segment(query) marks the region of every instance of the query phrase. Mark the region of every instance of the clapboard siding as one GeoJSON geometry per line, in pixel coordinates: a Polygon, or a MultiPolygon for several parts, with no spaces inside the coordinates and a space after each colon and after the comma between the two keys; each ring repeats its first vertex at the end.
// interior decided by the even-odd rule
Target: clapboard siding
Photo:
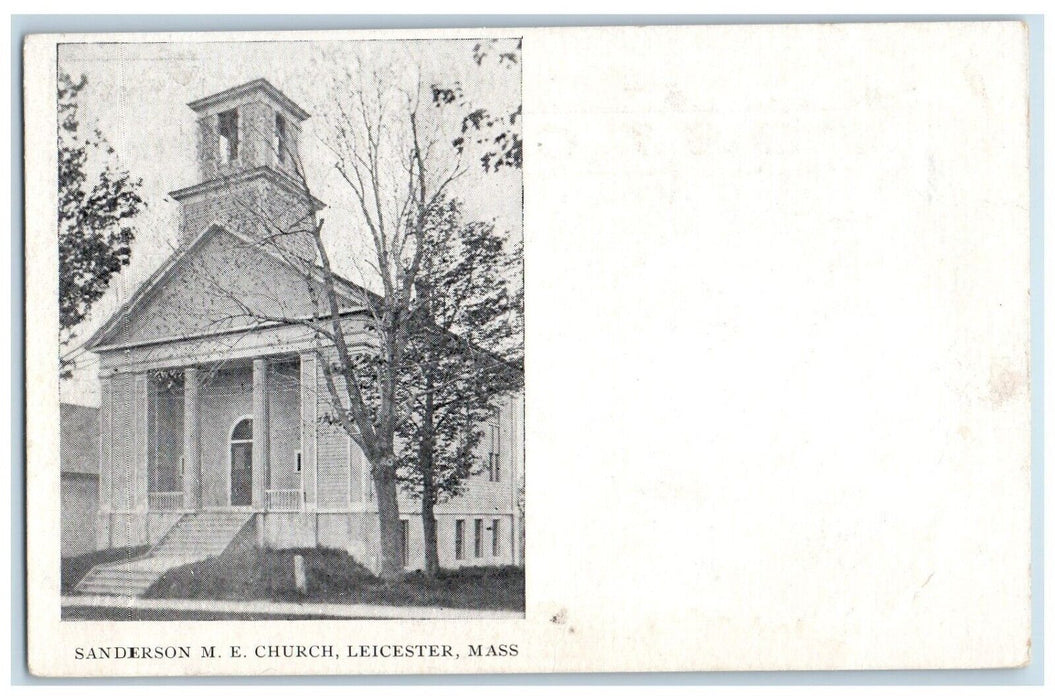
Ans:
{"type": "Polygon", "coordinates": [[[349,449],[349,466],[350,474],[349,479],[350,497],[351,503],[361,503],[368,492],[368,486],[364,480],[369,478],[369,472],[366,459],[360,447],[355,443],[351,441],[349,449]]]}
{"type": "MultiPolygon", "coordinates": [[[[327,421],[326,416],[336,416],[323,371],[320,362],[315,371],[316,399],[313,405],[318,418],[317,429],[318,509],[335,510],[374,502],[368,462],[358,445],[351,441],[341,426],[327,421]]],[[[499,446],[500,478],[497,482],[490,481],[485,468],[490,445],[490,433],[486,432],[479,448],[479,463],[482,471],[468,479],[461,495],[441,501],[436,508],[437,513],[510,513],[515,510],[520,478],[523,472],[522,457],[523,444],[518,426],[522,420],[522,401],[519,396],[502,398],[497,422],[499,446]]],[[[401,512],[420,512],[420,502],[400,489],[398,494],[401,512]]],[[[344,396],[344,379],[335,376],[334,380],[339,396],[344,396]]],[[[332,349],[327,357],[332,358],[332,349]]]]}
{"type": "Polygon", "coordinates": [[[101,399],[99,417],[100,444],[99,457],[99,487],[98,502],[101,511],[111,511],[112,458],[111,446],[113,442],[111,433],[113,401],[112,378],[106,377],[101,380],[101,399]]]}
{"type": "Polygon", "coordinates": [[[147,471],[148,455],[148,375],[140,373],[134,376],[133,412],[135,423],[135,444],[134,457],[132,461],[131,484],[131,508],[144,512],[147,508],[148,475],[147,471]]]}
{"type": "Polygon", "coordinates": [[[323,509],[346,507],[349,503],[348,438],[344,431],[338,426],[323,423],[319,427],[318,483],[319,507],[323,509]]]}
{"type": "Polygon", "coordinates": [[[111,506],[113,510],[131,510],[134,505],[134,472],[136,452],[136,434],[137,422],[135,414],[135,393],[136,384],[134,375],[116,375],[113,379],[113,430],[112,461],[111,506]]]}
{"type": "MultiPolygon", "coordinates": [[[[318,451],[317,458],[318,508],[323,509],[345,508],[349,503],[348,436],[340,426],[332,422],[337,413],[327,387],[324,368],[320,366],[316,372],[316,380],[318,403],[318,451]]],[[[344,380],[335,376],[334,382],[339,396],[344,390],[344,380]]]]}
{"type": "Polygon", "coordinates": [[[317,504],[316,481],[316,431],[318,410],[317,399],[317,384],[316,359],[313,353],[305,353],[301,355],[300,374],[301,405],[300,403],[301,419],[302,479],[304,487],[306,504],[310,506],[317,504]]]}

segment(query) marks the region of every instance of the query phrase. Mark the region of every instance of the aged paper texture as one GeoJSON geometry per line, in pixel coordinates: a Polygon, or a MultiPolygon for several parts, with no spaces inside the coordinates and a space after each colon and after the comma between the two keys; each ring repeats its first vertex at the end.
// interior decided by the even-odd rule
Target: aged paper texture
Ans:
{"type": "Polygon", "coordinates": [[[46,676],[242,675],[1015,667],[1030,662],[1030,507],[1029,200],[1027,30],[1018,22],[280,33],[31,36],[25,48],[29,664],[46,676]]]}

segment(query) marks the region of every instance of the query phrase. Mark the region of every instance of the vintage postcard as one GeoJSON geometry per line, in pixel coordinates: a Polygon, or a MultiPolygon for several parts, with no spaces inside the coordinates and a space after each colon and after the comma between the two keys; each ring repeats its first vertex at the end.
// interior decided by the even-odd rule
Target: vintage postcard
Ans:
{"type": "Polygon", "coordinates": [[[1030,464],[1028,34],[1019,22],[905,24],[31,36],[25,47],[29,666],[39,676],[245,675],[1012,667],[1030,663],[1030,464]]]}

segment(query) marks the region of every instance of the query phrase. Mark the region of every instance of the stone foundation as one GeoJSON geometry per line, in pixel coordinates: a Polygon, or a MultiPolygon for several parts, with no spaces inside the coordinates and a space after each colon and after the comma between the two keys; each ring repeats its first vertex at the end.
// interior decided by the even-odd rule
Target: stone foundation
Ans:
{"type": "Polygon", "coordinates": [[[157,544],[176,523],[183,514],[172,512],[151,512],[147,513],[97,513],[97,549],[102,550],[107,549],[133,547],[157,544]]]}
{"type": "MultiPolygon", "coordinates": [[[[380,535],[376,513],[268,512],[257,513],[250,526],[254,530],[253,539],[258,546],[276,549],[309,548],[321,547],[345,551],[376,574],[380,569],[380,535]]],[[[437,518],[439,561],[442,568],[505,565],[519,563],[519,557],[515,556],[516,533],[512,516],[488,514],[440,514],[437,518]],[[454,542],[455,522],[460,519],[465,521],[462,558],[456,558],[454,542]],[[500,521],[500,536],[497,556],[492,548],[490,529],[496,519],[500,521]],[[483,522],[480,555],[476,555],[474,522],[479,517],[483,522]]],[[[131,547],[157,544],[176,523],[183,514],[168,512],[97,514],[98,549],[131,547]]],[[[424,540],[420,513],[405,513],[402,517],[408,524],[408,571],[424,568],[424,540]]]]}

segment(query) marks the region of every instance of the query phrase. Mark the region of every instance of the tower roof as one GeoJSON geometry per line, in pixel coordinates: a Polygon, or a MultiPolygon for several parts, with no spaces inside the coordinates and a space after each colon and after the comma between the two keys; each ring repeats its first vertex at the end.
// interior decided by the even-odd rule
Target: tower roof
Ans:
{"type": "Polygon", "coordinates": [[[238,100],[255,92],[262,92],[280,105],[299,121],[306,119],[311,115],[265,79],[261,78],[247,83],[224,90],[218,93],[189,102],[188,106],[196,112],[203,112],[219,103],[238,100]]]}

